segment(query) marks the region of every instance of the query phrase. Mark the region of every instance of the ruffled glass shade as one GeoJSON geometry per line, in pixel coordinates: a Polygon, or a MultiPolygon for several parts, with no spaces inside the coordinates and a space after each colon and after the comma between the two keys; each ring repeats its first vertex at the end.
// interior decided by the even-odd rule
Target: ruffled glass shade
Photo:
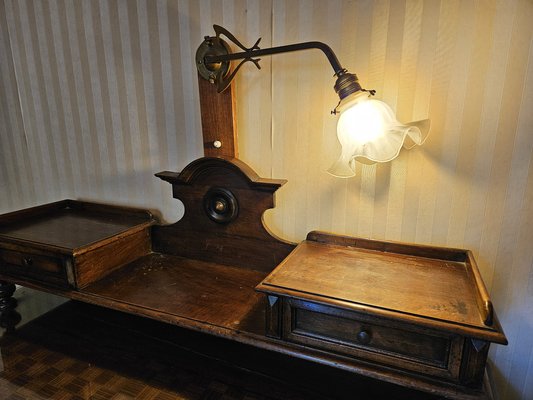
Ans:
{"type": "Polygon", "coordinates": [[[339,107],[340,115],[337,126],[337,135],[342,148],[341,155],[328,171],[333,175],[339,177],[351,177],[355,175],[355,160],[367,163],[382,162],[387,162],[397,157],[402,146],[409,148],[423,143],[429,131],[429,120],[418,121],[403,125],[396,118],[391,108],[384,102],[370,98],[366,92],[357,92],[343,99],[339,107]]]}

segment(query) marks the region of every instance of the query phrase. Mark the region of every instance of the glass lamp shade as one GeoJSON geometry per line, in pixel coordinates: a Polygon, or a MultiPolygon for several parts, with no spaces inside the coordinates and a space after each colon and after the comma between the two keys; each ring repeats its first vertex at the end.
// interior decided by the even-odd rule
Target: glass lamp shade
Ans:
{"type": "Polygon", "coordinates": [[[387,162],[397,157],[402,146],[409,148],[423,143],[429,130],[429,120],[418,121],[403,125],[396,118],[391,108],[384,102],[370,98],[367,92],[356,92],[343,99],[338,108],[340,115],[337,126],[337,136],[342,148],[341,155],[328,171],[332,175],[339,177],[351,177],[355,175],[355,160],[365,163],[387,162]]]}

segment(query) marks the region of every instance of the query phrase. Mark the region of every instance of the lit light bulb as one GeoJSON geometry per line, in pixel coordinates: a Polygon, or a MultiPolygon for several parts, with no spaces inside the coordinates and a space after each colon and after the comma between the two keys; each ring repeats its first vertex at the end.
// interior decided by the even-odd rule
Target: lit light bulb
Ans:
{"type": "Polygon", "coordinates": [[[338,130],[341,135],[348,135],[350,139],[362,145],[379,139],[383,134],[385,124],[380,112],[375,106],[370,99],[358,103],[342,112],[338,122],[338,130]]]}
{"type": "Polygon", "coordinates": [[[411,147],[415,144],[421,145],[424,141],[429,130],[429,120],[419,121],[404,125],[397,121],[392,109],[384,102],[370,98],[368,93],[359,91],[344,98],[338,108],[340,115],[337,126],[337,136],[342,148],[341,154],[339,158],[327,172],[338,177],[351,177],[355,175],[355,161],[367,162],[387,162],[397,157],[407,137],[412,141],[411,147]]]}

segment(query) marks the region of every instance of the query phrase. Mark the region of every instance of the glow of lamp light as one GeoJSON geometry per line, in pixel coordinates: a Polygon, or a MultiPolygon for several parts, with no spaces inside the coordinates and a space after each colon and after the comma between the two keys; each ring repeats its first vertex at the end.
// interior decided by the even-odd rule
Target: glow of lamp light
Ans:
{"type": "Polygon", "coordinates": [[[429,120],[419,121],[404,125],[397,120],[393,111],[386,103],[369,97],[368,92],[360,91],[350,95],[343,99],[338,107],[340,114],[337,126],[337,136],[342,148],[340,157],[327,172],[337,177],[351,177],[355,175],[355,159],[364,163],[387,162],[397,157],[402,146],[407,147],[404,143],[407,137],[412,144],[422,144],[429,130],[429,120]]]}

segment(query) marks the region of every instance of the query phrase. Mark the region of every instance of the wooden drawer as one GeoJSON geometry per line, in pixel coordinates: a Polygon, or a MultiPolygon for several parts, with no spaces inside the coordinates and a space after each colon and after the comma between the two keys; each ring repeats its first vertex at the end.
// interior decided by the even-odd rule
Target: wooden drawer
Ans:
{"type": "MultiPolygon", "coordinates": [[[[255,288],[266,295],[265,335],[292,344],[303,352],[311,351],[307,357],[317,359],[371,376],[379,375],[392,382],[412,386],[415,379],[435,388],[445,386],[459,391],[476,392],[482,385],[490,341],[507,345],[507,340],[493,312],[491,303],[472,255],[470,251],[371,240],[311,231],[302,243],[255,288]]],[[[451,397],[462,397],[452,393],[451,397]]]]}
{"type": "Polygon", "coordinates": [[[440,377],[455,381],[459,379],[460,365],[463,343],[460,337],[443,335],[439,333],[391,322],[384,319],[306,301],[285,298],[283,309],[283,326],[282,339],[338,354],[349,356],[382,364],[440,377]]]}
{"type": "Polygon", "coordinates": [[[65,288],[78,289],[83,288],[151,251],[150,229],[155,222],[150,212],[142,210],[70,200],[64,200],[58,202],[0,215],[0,274],[22,283],[27,280],[45,287],[51,284],[65,288]]]}
{"type": "Polygon", "coordinates": [[[26,248],[22,251],[15,248],[10,248],[0,247],[0,273],[33,280],[44,283],[62,287],[68,287],[73,282],[69,282],[69,274],[67,268],[70,263],[67,257],[62,257],[56,254],[44,252],[36,249],[26,248]]]}

